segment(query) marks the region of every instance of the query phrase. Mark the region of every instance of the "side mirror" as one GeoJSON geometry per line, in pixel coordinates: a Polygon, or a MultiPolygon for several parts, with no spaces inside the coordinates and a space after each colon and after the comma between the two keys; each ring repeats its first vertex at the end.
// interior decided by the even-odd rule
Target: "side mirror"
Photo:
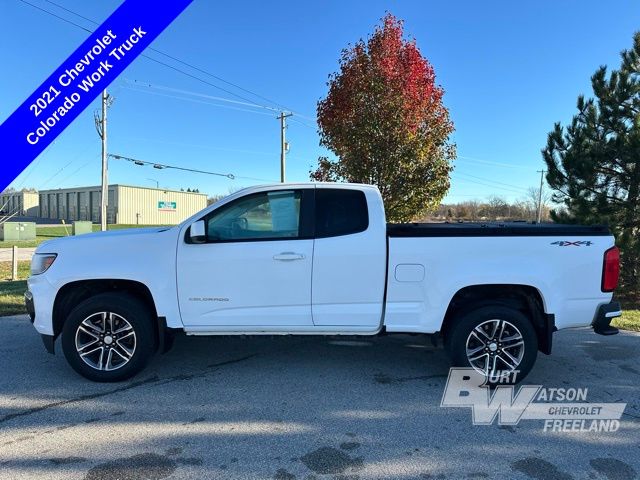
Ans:
{"type": "Polygon", "coordinates": [[[206,241],[205,220],[200,220],[190,225],[190,238],[193,243],[205,243],[206,241]]]}

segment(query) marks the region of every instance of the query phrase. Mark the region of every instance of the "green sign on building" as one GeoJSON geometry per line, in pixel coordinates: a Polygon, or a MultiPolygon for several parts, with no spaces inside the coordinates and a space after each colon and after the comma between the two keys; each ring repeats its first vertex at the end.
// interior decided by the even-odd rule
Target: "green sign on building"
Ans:
{"type": "Polygon", "coordinates": [[[161,211],[176,211],[177,206],[177,202],[159,201],[158,204],[158,209],[161,211]]]}

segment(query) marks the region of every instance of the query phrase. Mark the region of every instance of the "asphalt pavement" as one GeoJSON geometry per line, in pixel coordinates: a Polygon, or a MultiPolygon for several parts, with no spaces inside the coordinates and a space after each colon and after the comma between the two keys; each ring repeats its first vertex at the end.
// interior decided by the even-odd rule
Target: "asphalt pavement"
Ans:
{"type": "Polygon", "coordinates": [[[351,337],[179,337],[172,352],[158,357],[138,377],[120,384],[95,384],[80,377],[69,368],[62,354],[48,355],[26,316],[0,318],[0,479],[209,479],[371,479],[380,478],[419,479],[628,480],[640,476],[640,334],[625,333],[612,337],[599,337],[587,329],[561,331],[554,336],[554,355],[540,355],[536,366],[524,383],[548,386],[588,388],[588,402],[624,402],[628,404],[617,432],[545,432],[540,420],[524,420],[515,426],[472,426],[470,409],[439,407],[449,367],[445,354],[421,336],[351,337]]]}

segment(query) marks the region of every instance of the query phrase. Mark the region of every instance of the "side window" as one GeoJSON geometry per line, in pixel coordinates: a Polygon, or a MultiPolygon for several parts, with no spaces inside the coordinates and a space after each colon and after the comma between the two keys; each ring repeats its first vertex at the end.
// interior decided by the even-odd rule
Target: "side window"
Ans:
{"type": "Polygon", "coordinates": [[[240,241],[295,238],[300,237],[300,221],[301,191],[290,191],[281,190],[270,192],[262,192],[241,198],[213,212],[206,220],[207,235],[210,242],[223,241],[240,241]]]}
{"type": "Polygon", "coordinates": [[[368,228],[369,221],[367,204],[364,192],[357,190],[316,188],[316,216],[315,233],[318,238],[352,234],[364,231],[368,228]]]}

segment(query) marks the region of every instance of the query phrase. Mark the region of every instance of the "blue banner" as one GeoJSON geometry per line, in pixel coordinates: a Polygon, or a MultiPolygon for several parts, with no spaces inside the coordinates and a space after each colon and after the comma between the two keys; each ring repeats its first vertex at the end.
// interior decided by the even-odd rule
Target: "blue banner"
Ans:
{"type": "Polygon", "coordinates": [[[5,152],[0,171],[0,192],[7,186],[103,91],[193,0],[170,0],[163,2],[152,0],[125,0],[119,8],[82,43],[0,127],[0,144],[5,152]]]}

